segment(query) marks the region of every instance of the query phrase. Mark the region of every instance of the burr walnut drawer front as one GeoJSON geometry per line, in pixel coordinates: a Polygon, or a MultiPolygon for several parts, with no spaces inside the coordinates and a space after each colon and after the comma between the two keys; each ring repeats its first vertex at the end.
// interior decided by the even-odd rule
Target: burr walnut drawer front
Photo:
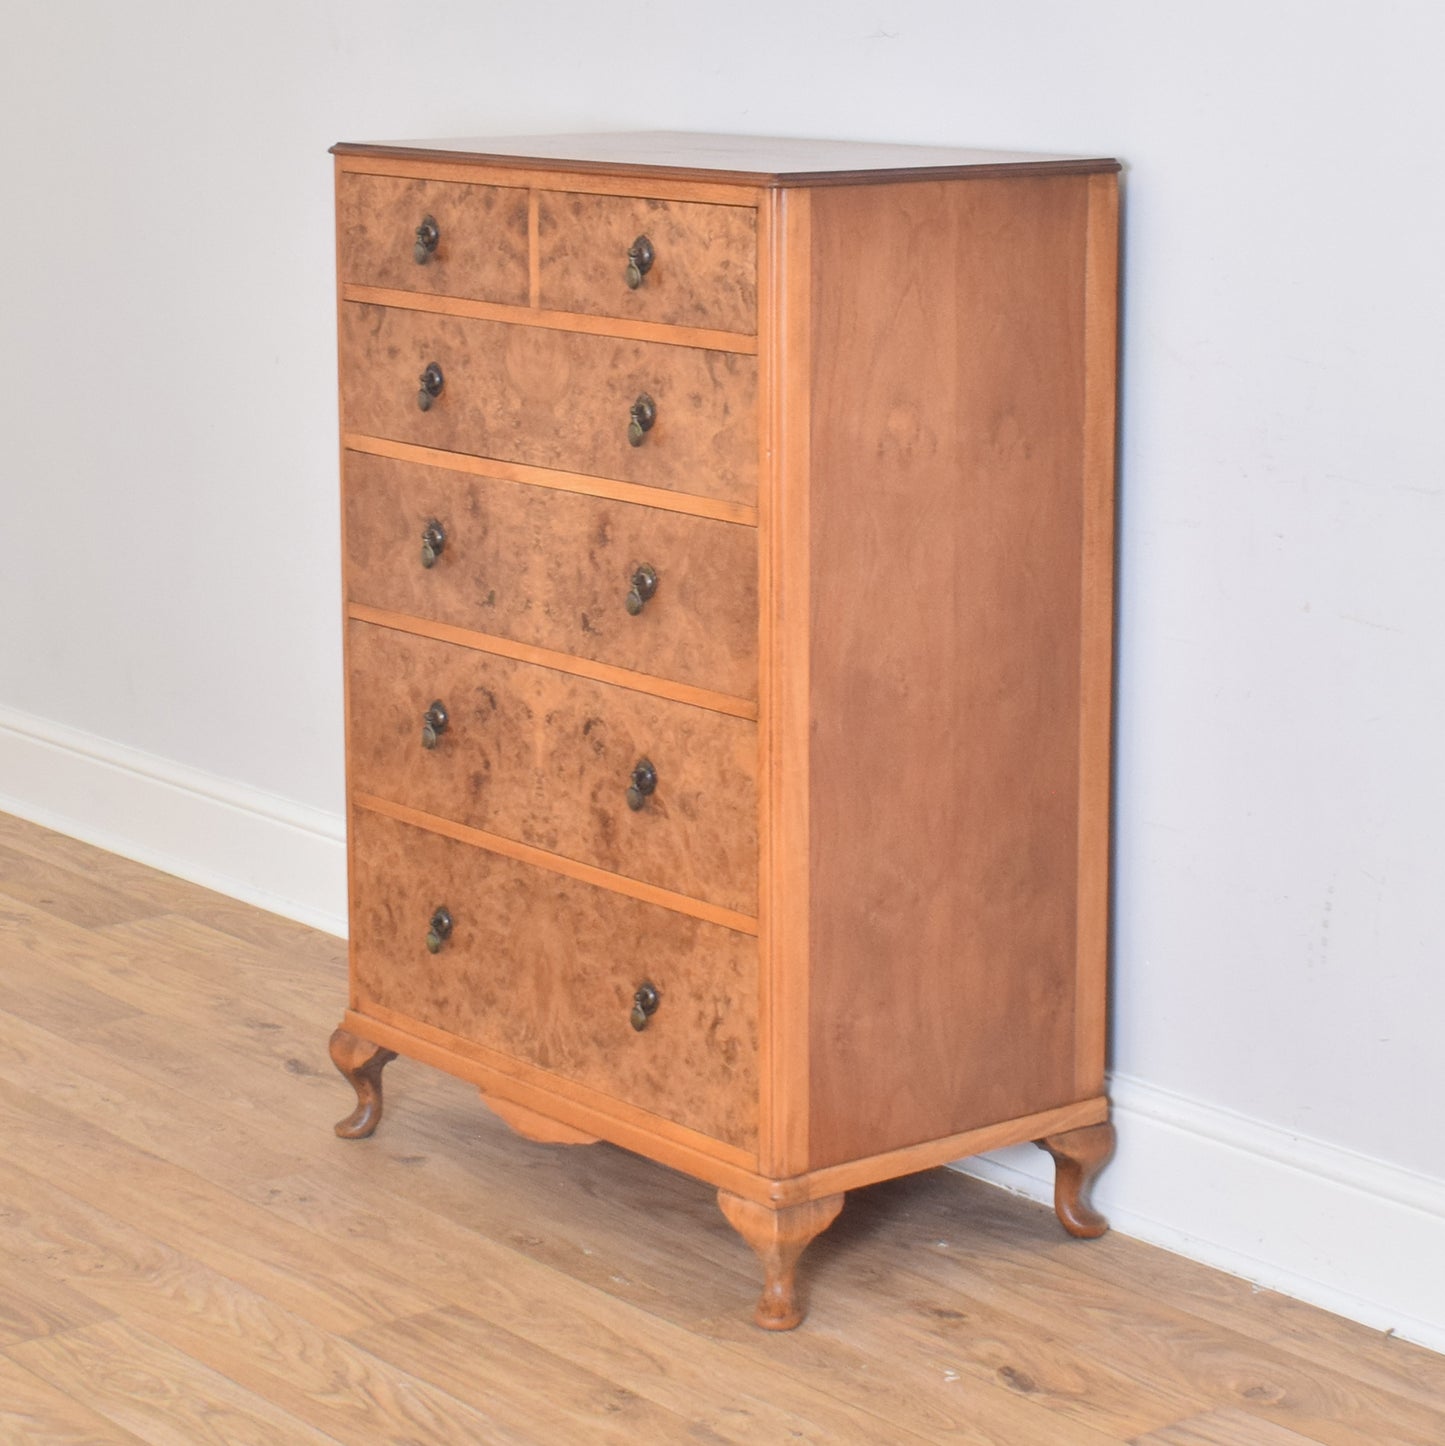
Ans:
{"type": "Polygon", "coordinates": [[[755,1148],[757,1136],[756,940],[745,934],[526,865],[360,809],[353,812],[354,865],[351,925],[353,1005],[364,1013],[379,1010],[463,1038],[742,1148],[755,1148]]]}
{"type": "Polygon", "coordinates": [[[752,505],[755,501],[758,452],[756,359],[739,354],[347,302],[341,307],[342,409],[344,431],[563,471],[600,476],[752,505]]]}
{"type": "Polygon", "coordinates": [[[543,308],[750,334],[756,332],[756,211],[750,207],[542,191],[538,199],[540,304],[543,308]]]}
{"type": "Polygon", "coordinates": [[[519,305],[528,304],[528,192],[524,189],[342,172],[338,180],[337,195],[340,278],[346,283],[519,305]]]}
{"type": "Polygon", "coordinates": [[[348,601],[428,619],[747,699],[756,699],[758,622],[756,530],[751,527],[349,451],[344,459],[348,601]]]}
{"type": "Polygon", "coordinates": [[[352,789],[753,916],[757,904],[756,725],[751,721],[464,647],[353,620],[348,629],[352,789]]]}

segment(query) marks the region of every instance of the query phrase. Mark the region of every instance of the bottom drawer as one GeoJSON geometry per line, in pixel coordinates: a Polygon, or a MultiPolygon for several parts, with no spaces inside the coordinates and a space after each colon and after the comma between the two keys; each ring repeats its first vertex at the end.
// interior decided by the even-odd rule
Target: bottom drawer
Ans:
{"type": "Polygon", "coordinates": [[[352,812],[351,946],[353,1007],[364,1014],[372,1005],[483,1045],[743,1149],[755,1150],[757,1141],[757,940],[728,929],[472,847],[358,808],[352,812]],[[656,987],[658,1005],[640,1032],[630,1024],[636,990],[646,982],[656,987]],[[428,948],[429,921],[439,907],[451,916],[451,932],[434,953],[428,948]]]}

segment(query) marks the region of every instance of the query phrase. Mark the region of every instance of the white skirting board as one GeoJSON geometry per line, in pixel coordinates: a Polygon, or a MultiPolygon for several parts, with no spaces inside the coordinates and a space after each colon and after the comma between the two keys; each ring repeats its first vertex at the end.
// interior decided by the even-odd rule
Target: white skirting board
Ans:
{"type": "MultiPolygon", "coordinates": [[[[1420,1174],[1169,1092],[1137,1079],[1115,1076],[1109,1084],[1119,1142],[1115,1157],[1098,1179],[1092,1198],[1114,1230],[1445,1353],[1445,1180],[1420,1174]]],[[[1045,1153],[1028,1144],[961,1162],[954,1168],[1040,1201],[1052,1202],[1053,1166],[1045,1153]]]]}
{"type": "Polygon", "coordinates": [[[306,806],[12,709],[0,707],[0,809],[233,897],[339,936],[346,933],[346,848],[343,816],[306,806]]]}
{"type": "MultiPolygon", "coordinates": [[[[1117,1075],[1110,1084],[1120,1150],[1097,1184],[1095,1201],[1119,1231],[1440,1351],[1445,1351],[1445,1180],[1423,1176],[1117,1075]]],[[[346,932],[344,819],[13,710],[0,708],[0,809],[339,936],[346,932]]],[[[1052,1165],[1042,1152],[1027,1145],[959,1163],[959,1169],[1037,1200],[1051,1199],[1052,1165]]]]}

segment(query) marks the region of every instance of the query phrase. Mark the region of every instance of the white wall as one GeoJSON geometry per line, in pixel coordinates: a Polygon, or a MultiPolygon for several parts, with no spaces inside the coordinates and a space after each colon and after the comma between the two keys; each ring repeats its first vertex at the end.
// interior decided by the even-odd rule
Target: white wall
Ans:
{"type": "Polygon", "coordinates": [[[1408,1233],[1380,1202],[1443,1246],[1440,1021],[1445,1019],[1444,708],[1445,470],[1441,461],[1445,237],[1440,181],[1445,10],[1431,3],[901,3],[450,3],[75,3],[7,6],[0,63],[5,219],[0,231],[0,527],[0,790],[13,807],[322,922],[339,915],[340,715],[329,145],[333,140],[602,128],[723,129],[1109,153],[1127,161],[1118,768],[1115,1057],[1126,1146],[1105,1195],[1135,1229],[1445,1345],[1445,1278],[1386,1258],[1408,1233]],[[1347,1229],[1322,1206],[1332,1176],[1367,1213],[1347,1229]],[[1305,1246],[1278,1193],[1318,1218],[1305,1246]]]}

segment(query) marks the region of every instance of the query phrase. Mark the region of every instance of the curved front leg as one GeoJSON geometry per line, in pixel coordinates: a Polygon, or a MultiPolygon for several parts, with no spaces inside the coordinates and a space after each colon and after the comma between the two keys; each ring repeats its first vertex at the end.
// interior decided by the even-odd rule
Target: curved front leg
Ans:
{"type": "Polygon", "coordinates": [[[372,1134],[380,1120],[383,1108],[381,1074],[384,1066],[396,1057],[395,1052],[381,1047],[338,1027],[330,1037],[329,1049],[333,1063],[354,1088],[357,1096],[357,1106],[353,1112],[334,1126],[337,1136],[350,1139],[363,1138],[372,1134]]]}
{"type": "Polygon", "coordinates": [[[1097,1238],[1108,1231],[1108,1221],[1090,1206],[1089,1196],[1093,1182],[1114,1154],[1116,1140],[1115,1127],[1107,1122],[1035,1140],[1036,1145],[1050,1154],[1055,1161],[1055,1207],[1058,1218],[1069,1234],[1079,1238],[1097,1238]]]}
{"type": "Polygon", "coordinates": [[[770,1207],[719,1189],[717,1203],[733,1228],[747,1241],[763,1263],[766,1281],[755,1312],[755,1322],[764,1329],[789,1330],[801,1323],[805,1313],[796,1300],[796,1262],[811,1241],[834,1221],[842,1207],[844,1196],[840,1194],[794,1206],[770,1207]]]}

